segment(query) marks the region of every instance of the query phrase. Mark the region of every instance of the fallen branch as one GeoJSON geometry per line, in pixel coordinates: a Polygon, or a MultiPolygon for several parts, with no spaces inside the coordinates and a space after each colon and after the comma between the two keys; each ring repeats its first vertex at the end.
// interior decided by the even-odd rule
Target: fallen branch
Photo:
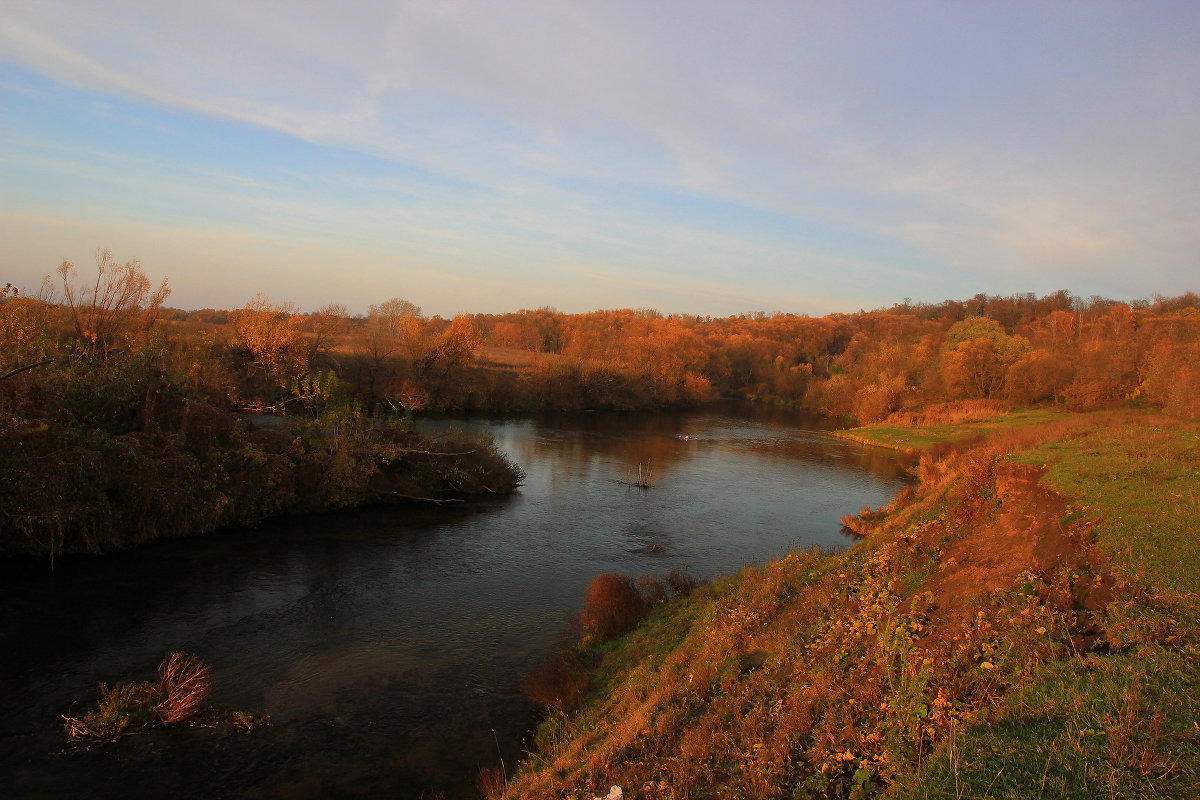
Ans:
{"type": "Polygon", "coordinates": [[[23,372],[29,370],[52,363],[54,359],[50,358],[51,359],[46,359],[16,368],[0,376],[0,380],[5,380],[23,372]]]}
{"type": "Polygon", "coordinates": [[[459,498],[438,499],[404,494],[397,492],[390,492],[390,496],[421,502],[426,502],[440,505],[443,504],[464,502],[464,500],[459,498]]]}

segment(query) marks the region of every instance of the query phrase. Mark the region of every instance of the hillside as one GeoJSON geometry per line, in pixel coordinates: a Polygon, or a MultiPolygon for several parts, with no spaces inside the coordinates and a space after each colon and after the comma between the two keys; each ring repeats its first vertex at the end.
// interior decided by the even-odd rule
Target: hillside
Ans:
{"type": "Polygon", "coordinates": [[[1003,417],[973,431],[917,424],[853,431],[860,438],[921,440],[920,487],[857,519],[866,539],[842,554],[802,553],[723,579],[661,607],[631,633],[606,645],[585,639],[574,656],[590,666],[590,687],[582,704],[553,703],[537,737],[537,749],[496,797],[519,798],[603,797],[613,784],[637,798],[1096,797],[1192,797],[1200,779],[1200,513],[1200,427],[1135,411],[1053,418],[1003,417]]]}

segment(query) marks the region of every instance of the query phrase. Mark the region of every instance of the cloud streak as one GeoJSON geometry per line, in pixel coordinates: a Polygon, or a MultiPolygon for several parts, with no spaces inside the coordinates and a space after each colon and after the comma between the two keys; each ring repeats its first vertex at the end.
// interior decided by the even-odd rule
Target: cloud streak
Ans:
{"type": "MultiPolygon", "coordinates": [[[[57,199],[35,189],[38,170],[63,180],[72,172],[136,217],[146,192],[194,215],[187,224],[147,213],[146,224],[257,226],[267,239],[293,237],[317,247],[349,246],[463,277],[505,272],[509,286],[534,286],[548,268],[562,271],[560,307],[609,297],[613,274],[632,292],[622,303],[706,312],[788,299],[810,312],[977,291],[1178,292],[1190,287],[1198,244],[1200,141],[1200,12],[1193,4],[1161,3],[1148,10],[1116,4],[919,5],[766,3],[744,8],[721,3],[361,2],[338,6],[298,2],[110,5],[45,1],[0,8],[0,49],[11,66],[0,91],[38,113],[2,125],[18,146],[1,177],[11,213],[35,205],[57,219],[83,201],[65,188],[57,199]],[[48,123],[68,97],[116,103],[132,124],[127,148],[116,130],[105,144],[85,146],[87,115],[65,134],[48,123]],[[165,141],[201,119],[216,145],[168,152],[165,141]],[[60,155],[38,161],[36,139],[57,141],[60,155]],[[837,286],[849,263],[858,285],[837,286]],[[691,269],[702,295],[678,278],[691,269]],[[130,153],[159,148],[158,156],[139,160],[130,153]]],[[[394,261],[384,256],[365,266],[364,286],[377,286],[394,261]]]]}

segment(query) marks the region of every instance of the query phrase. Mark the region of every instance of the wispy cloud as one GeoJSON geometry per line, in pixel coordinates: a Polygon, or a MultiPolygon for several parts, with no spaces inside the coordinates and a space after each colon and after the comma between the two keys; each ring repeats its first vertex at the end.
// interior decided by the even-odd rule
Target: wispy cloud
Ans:
{"type": "MultiPolygon", "coordinates": [[[[562,306],[632,292],[625,305],[775,306],[781,298],[813,312],[965,290],[1181,291],[1193,283],[1200,159],[1200,7],[1186,3],[1053,5],[767,3],[746,7],[722,3],[350,2],[81,3],[44,0],[0,7],[0,59],[96,98],[118,98],[130,119],[156,113],[162,133],[129,131],[129,148],[115,140],[85,144],[86,113],[72,132],[15,118],[0,125],[17,147],[4,158],[6,209],[77,210],[86,198],[65,188],[68,175],[97,193],[109,187],[113,205],[150,226],[261,230],[263,239],[366,254],[361,292],[373,291],[397,261],[443,272],[445,286],[489,283],[488,270],[506,273],[503,285],[532,288],[553,273],[562,306]],[[219,146],[171,149],[164,143],[186,127],[186,115],[211,122],[213,139],[242,154],[236,159],[219,146]],[[59,196],[32,187],[37,170],[64,180],[59,196]],[[271,131],[312,146],[293,150],[253,131],[271,131]]],[[[0,91],[47,109],[62,100],[14,72],[0,91]]]]}

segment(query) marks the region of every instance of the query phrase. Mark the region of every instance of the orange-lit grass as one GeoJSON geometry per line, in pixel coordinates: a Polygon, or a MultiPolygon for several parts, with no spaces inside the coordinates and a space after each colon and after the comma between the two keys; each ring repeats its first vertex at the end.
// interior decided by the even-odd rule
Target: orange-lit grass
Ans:
{"type": "MultiPolygon", "coordinates": [[[[1090,415],[1073,415],[1052,406],[1010,411],[1006,413],[998,411],[980,420],[967,422],[931,422],[902,418],[898,422],[888,421],[837,432],[833,435],[855,441],[905,452],[921,453],[942,446],[969,446],[972,441],[1018,430],[1035,430],[1055,421],[1080,417],[1086,418],[1090,415]]],[[[936,419],[936,414],[929,419],[936,419]]]]}
{"type": "Polygon", "coordinates": [[[936,425],[957,425],[994,420],[1003,416],[1012,407],[1007,402],[993,399],[979,398],[932,404],[916,410],[894,412],[884,420],[884,425],[925,427],[936,425]]]}

